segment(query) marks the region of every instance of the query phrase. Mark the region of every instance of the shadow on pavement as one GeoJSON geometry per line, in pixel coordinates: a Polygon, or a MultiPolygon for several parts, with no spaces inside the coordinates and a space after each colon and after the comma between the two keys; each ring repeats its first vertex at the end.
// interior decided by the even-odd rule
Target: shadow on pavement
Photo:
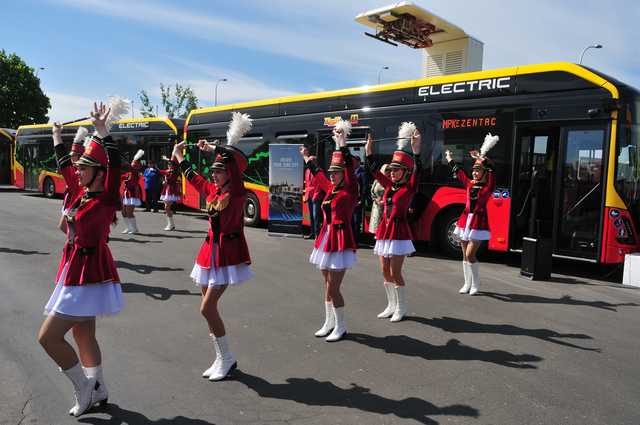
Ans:
{"type": "Polygon", "coordinates": [[[126,293],[142,293],[156,300],[165,301],[175,295],[190,295],[201,296],[201,292],[192,292],[186,289],[178,290],[162,287],[143,285],[135,283],[121,283],[122,291],[126,293]]]}
{"type": "Polygon", "coordinates": [[[33,251],[29,251],[25,250],[8,248],[0,247],[0,254],[4,253],[9,254],[31,255],[50,255],[50,253],[46,252],[33,251]]]}
{"type": "Polygon", "coordinates": [[[329,406],[344,407],[384,415],[393,415],[405,419],[412,419],[423,424],[438,424],[428,416],[440,415],[478,417],[478,410],[469,406],[459,404],[439,407],[425,400],[413,397],[397,400],[389,399],[373,393],[367,388],[352,383],[350,388],[343,389],[328,381],[322,382],[312,378],[288,378],[284,384],[273,384],[262,378],[245,373],[237,370],[233,375],[234,379],[244,384],[262,397],[289,400],[312,406],[329,406]]]}
{"type": "MultiPolygon", "coordinates": [[[[202,238],[199,236],[184,236],[171,234],[170,235],[168,231],[167,233],[137,233],[138,236],[149,237],[160,237],[172,239],[181,239],[198,238],[202,238]]],[[[203,234],[202,237],[206,236],[207,235],[203,234]]]]}
{"type": "Polygon", "coordinates": [[[591,336],[583,334],[564,334],[548,329],[532,329],[524,328],[508,324],[487,324],[449,317],[435,318],[427,318],[412,316],[405,316],[405,321],[411,321],[435,327],[447,332],[456,333],[476,333],[495,334],[513,336],[527,336],[549,342],[573,348],[589,351],[601,352],[600,348],[592,348],[580,346],[573,343],[558,339],[559,338],[565,338],[589,340],[593,339],[591,336]]]}
{"type": "Polygon", "coordinates": [[[117,268],[119,268],[133,271],[140,274],[151,274],[152,272],[165,271],[184,271],[184,268],[179,268],[163,267],[141,264],[134,264],[119,260],[115,262],[117,268]]]}
{"type": "Polygon", "coordinates": [[[113,237],[109,237],[109,241],[122,242],[129,242],[141,244],[154,243],[162,243],[162,241],[155,241],[143,240],[131,238],[126,238],[128,239],[113,237]]]}
{"type": "Polygon", "coordinates": [[[464,345],[456,339],[451,339],[444,345],[435,345],[404,335],[395,335],[383,337],[378,337],[356,333],[347,334],[344,340],[353,341],[374,348],[383,350],[388,353],[421,358],[428,360],[440,360],[481,361],[512,368],[527,369],[538,369],[535,365],[529,363],[538,362],[544,359],[538,356],[529,354],[515,354],[501,350],[483,350],[464,345]]]}
{"type": "Polygon", "coordinates": [[[165,418],[156,420],[152,420],[145,416],[141,413],[128,410],[122,408],[116,404],[109,403],[104,407],[97,407],[92,409],[77,421],[77,422],[95,425],[186,425],[216,425],[210,422],[198,419],[189,418],[182,416],[178,416],[169,419],[165,418]],[[85,416],[99,413],[109,415],[110,418],[102,418],[85,416]]]}
{"type": "Polygon", "coordinates": [[[585,306],[602,309],[610,311],[617,312],[617,307],[628,306],[640,306],[638,303],[611,303],[603,301],[592,301],[575,299],[570,295],[565,295],[559,298],[552,298],[523,294],[505,294],[482,291],[477,295],[489,297],[498,300],[506,302],[525,303],[555,304],[568,305],[585,306]]]}

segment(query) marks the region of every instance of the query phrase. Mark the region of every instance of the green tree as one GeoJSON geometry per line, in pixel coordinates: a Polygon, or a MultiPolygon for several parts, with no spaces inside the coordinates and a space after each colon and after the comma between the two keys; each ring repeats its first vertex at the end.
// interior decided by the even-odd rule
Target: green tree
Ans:
{"type": "Polygon", "coordinates": [[[0,52],[0,127],[16,128],[20,125],[48,122],[47,113],[50,107],[50,100],[42,91],[39,78],[35,76],[34,68],[30,67],[18,56],[14,53],[8,55],[3,48],[0,52]]]}
{"type": "MultiPolygon", "coordinates": [[[[182,118],[186,118],[191,110],[198,108],[198,100],[193,91],[190,87],[186,87],[176,83],[174,87],[160,83],[161,95],[161,100],[162,108],[168,117],[182,118]]],[[[149,98],[148,93],[144,90],[139,91],[139,98],[141,102],[140,113],[145,117],[154,117],[156,114],[149,98]]]]}

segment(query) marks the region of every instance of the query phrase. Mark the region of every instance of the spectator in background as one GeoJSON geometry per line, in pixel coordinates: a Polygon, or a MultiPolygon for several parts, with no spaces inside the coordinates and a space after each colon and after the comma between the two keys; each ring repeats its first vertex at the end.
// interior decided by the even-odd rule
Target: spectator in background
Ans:
{"type": "MultiPolygon", "coordinates": [[[[315,239],[319,232],[322,223],[321,210],[320,210],[322,201],[324,197],[324,192],[318,187],[314,176],[309,167],[305,165],[304,178],[304,183],[305,185],[303,198],[307,205],[309,211],[310,225],[309,234],[304,236],[305,239],[315,239]]],[[[312,161],[316,160],[316,156],[310,156],[312,161]]]]}
{"type": "MultiPolygon", "coordinates": [[[[371,233],[375,235],[379,224],[384,206],[384,202],[383,200],[385,188],[375,179],[371,188],[372,205],[371,214],[368,230],[371,233]]],[[[388,164],[383,164],[380,169],[380,172],[388,178],[390,178],[390,169],[388,169],[388,164]]]]}
{"type": "Polygon", "coordinates": [[[352,219],[352,227],[354,236],[358,242],[361,231],[363,208],[366,198],[366,183],[365,170],[361,163],[360,157],[354,155],[352,156],[354,164],[354,177],[358,185],[358,197],[352,219]]]}
{"type": "Polygon", "coordinates": [[[145,211],[149,212],[152,208],[154,212],[158,212],[158,206],[160,183],[160,173],[156,165],[155,161],[149,159],[148,166],[143,173],[144,177],[144,187],[146,195],[146,206],[145,211]]]}

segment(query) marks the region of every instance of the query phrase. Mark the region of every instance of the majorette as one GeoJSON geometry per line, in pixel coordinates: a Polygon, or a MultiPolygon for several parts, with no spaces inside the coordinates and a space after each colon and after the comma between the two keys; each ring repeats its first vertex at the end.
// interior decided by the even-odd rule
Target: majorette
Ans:
{"type": "MultiPolygon", "coordinates": [[[[39,342],[72,383],[74,388],[75,402],[69,413],[77,417],[96,403],[106,403],[108,395],[102,372],[100,350],[95,335],[95,317],[119,313],[123,305],[122,293],[118,274],[108,244],[110,227],[121,204],[120,193],[121,162],[118,147],[108,135],[110,109],[101,104],[94,106],[91,116],[96,132],[87,145],[81,157],[73,164],[62,142],[62,125],[56,123],[53,128],[54,149],[62,175],[71,191],[69,195],[71,199],[69,209],[65,212],[67,241],[64,247],[56,278],[56,286],[45,308],[46,317],[39,332],[39,342]],[[64,336],[72,327],[76,343],[83,354],[83,364],[80,363],[73,347],[66,342],[64,336]],[[74,164],[76,168],[75,174],[71,171],[74,164]]],[[[111,103],[116,110],[125,110],[122,99],[113,99],[111,103]]]]}
{"type": "Polygon", "coordinates": [[[124,175],[124,189],[122,197],[123,210],[122,211],[123,220],[126,227],[121,233],[137,234],[139,230],[138,229],[134,212],[136,207],[141,206],[141,190],[139,182],[140,173],[143,168],[140,160],[144,155],[144,151],[140,148],[136,153],[129,167],[129,172],[124,175]]]}
{"type": "Polygon", "coordinates": [[[163,157],[164,160],[168,161],[167,170],[160,170],[160,172],[164,177],[162,192],[160,198],[165,204],[165,214],[167,218],[167,225],[163,230],[170,231],[175,230],[175,225],[173,217],[173,212],[172,207],[173,203],[181,201],[182,197],[181,172],[175,157],[172,156],[171,159],[163,157]]]}
{"type": "Polygon", "coordinates": [[[399,128],[397,147],[388,166],[390,173],[390,178],[380,172],[373,156],[373,135],[369,134],[365,149],[368,167],[373,173],[373,177],[384,187],[383,204],[383,211],[376,233],[376,243],[374,247],[374,253],[380,257],[381,267],[384,279],[383,283],[387,297],[387,307],[379,314],[377,318],[387,318],[391,317],[390,321],[395,322],[401,321],[407,312],[406,284],[402,275],[402,267],[405,257],[415,251],[412,241],[412,234],[407,218],[409,207],[418,186],[421,167],[420,155],[421,141],[421,136],[414,123],[404,121],[399,128]],[[409,144],[412,153],[408,152],[409,144]]]}
{"type": "Polygon", "coordinates": [[[206,140],[198,140],[198,146],[201,150],[215,153],[215,160],[211,167],[213,183],[211,183],[194,171],[189,161],[184,159],[182,151],[186,144],[185,140],[174,147],[173,153],[187,179],[201,195],[205,196],[209,221],[208,234],[198,254],[191,276],[195,283],[201,287],[203,298],[201,310],[207,321],[216,355],[215,360],[209,368],[203,372],[203,376],[213,381],[223,380],[237,365],[234,355],[230,351],[223,321],[218,311],[218,302],[228,285],[241,284],[253,276],[250,266],[251,261],[244,233],[244,207],[246,196],[242,174],[247,166],[247,160],[243,153],[234,146],[253,125],[248,115],[235,112],[232,117],[227,136],[227,146],[210,145],[206,140]]]}
{"type": "Polygon", "coordinates": [[[472,170],[472,179],[468,178],[462,167],[456,164],[450,151],[446,151],[446,158],[458,180],[466,187],[466,204],[453,233],[460,238],[463,257],[464,284],[458,293],[474,295],[479,291],[480,282],[479,271],[479,264],[476,257],[477,251],[481,245],[482,241],[491,239],[487,209],[487,204],[495,188],[495,178],[492,164],[486,155],[499,141],[499,136],[493,136],[489,132],[486,136],[479,152],[474,150],[469,153],[475,161],[472,170]]]}
{"type": "Polygon", "coordinates": [[[358,200],[358,187],[354,175],[352,158],[346,144],[346,140],[351,131],[351,124],[347,121],[340,120],[335,124],[333,137],[337,147],[333,153],[328,171],[329,177],[312,160],[307,148],[301,146],[301,153],[308,167],[315,176],[317,187],[326,194],[322,204],[324,222],[316,239],[309,261],[322,271],[325,288],[325,321],[321,328],[314,334],[318,337],[326,337],[327,342],[339,341],[347,332],[344,317],[344,298],[339,290],[346,271],[355,264],[357,244],[353,232],[351,221],[355,205],[358,200]]]}

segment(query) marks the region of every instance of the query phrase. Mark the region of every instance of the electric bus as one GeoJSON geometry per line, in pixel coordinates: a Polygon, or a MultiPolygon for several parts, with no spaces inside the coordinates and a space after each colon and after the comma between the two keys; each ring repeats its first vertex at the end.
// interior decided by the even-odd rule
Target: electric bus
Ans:
{"type": "MultiPolygon", "coordinates": [[[[305,144],[325,167],[333,148],[332,127],[338,118],[351,121],[353,128],[348,144],[354,154],[362,156],[364,142],[369,132],[376,139],[374,156],[379,164],[389,161],[396,144],[398,126],[404,121],[413,121],[422,133],[423,145],[421,156],[423,167],[411,221],[415,240],[433,243],[446,254],[459,255],[459,242],[453,234],[456,221],[465,205],[465,189],[453,176],[444,158],[444,152],[451,149],[456,160],[470,172],[472,160],[468,152],[479,147],[487,133],[497,134],[501,140],[489,155],[495,164],[497,186],[488,205],[491,234],[488,250],[521,252],[523,236],[552,239],[554,256],[608,264],[622,263],[626,253],[640,250],[639,227],[640,171],[638,145],[640,94],[636,89],[590,68],[570,63],[559,62],[481,71],[379,85],[226,105],[193,110],[186,120],[184,137],[190,143],[186,153],[205,176],[211,161],[194,146],[195,141],[201,138],[223,141],[233,111],[248,113],[253,119],[253,129],[237,145],[248,157],[249,165],[244,177],[249,194],[245,210],[246,222],[252,224],[267,219],[269,143],[305,144]]],[[[205,200],[186,182],[183,202],[189,206],[201,209],[205,200]]]]}

